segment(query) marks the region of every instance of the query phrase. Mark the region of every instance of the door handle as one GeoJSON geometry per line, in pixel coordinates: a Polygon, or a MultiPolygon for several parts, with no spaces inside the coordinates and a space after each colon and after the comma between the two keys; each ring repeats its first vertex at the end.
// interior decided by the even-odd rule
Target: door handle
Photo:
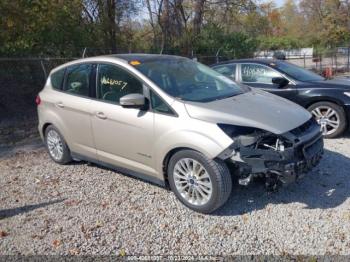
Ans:
{"type": "Polygon", "coordinates": [[[56,105],[57,107],[64,108],[64,104],[61,102],[57,102],[56,105]]]}
{"type": "Polygon", "coordinates": [[[107,116],[102,112],[97,112],[96,115],[98,118],[103,119],[107,119],[107,116]]]}

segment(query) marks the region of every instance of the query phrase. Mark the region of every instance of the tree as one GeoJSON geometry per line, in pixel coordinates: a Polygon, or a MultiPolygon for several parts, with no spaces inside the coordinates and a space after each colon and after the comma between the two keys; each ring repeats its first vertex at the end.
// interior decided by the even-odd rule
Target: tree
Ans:
{"type": "Polygon", "coordinates": [[[259,48],[276,49],[306,46],[323,47],[333,47],[347,44],[350,39],[350,0],[287,0],[280,9],[272,1],[248,0],[73,0],[69,1],[57,0],[1,0],[0,5],[0,55],[40,55],[79,56],[85,46],[98,49],[92,54],[100,54],[104,52],[131,52],[136,50],[142,52],[162,52],[189,56],[194,52],[201,52],[205,55],[214,55],[219,49],[229,56],[240,57],[251,54],[252,48],[259,42],[259,48]]]}
{"type": "Polygon", "coordinates": [[[348,1],[332,0],[302,0],[300,3],[300,7],[307,22],[307,26],[303,30],[310,32],[310,38],[313,39],[313,42],[320,45],[325,46],[333,47],[338,45],[345,44],[349,39],[349,27],[350,23],[349,12],[350,3],[348,1]]]}

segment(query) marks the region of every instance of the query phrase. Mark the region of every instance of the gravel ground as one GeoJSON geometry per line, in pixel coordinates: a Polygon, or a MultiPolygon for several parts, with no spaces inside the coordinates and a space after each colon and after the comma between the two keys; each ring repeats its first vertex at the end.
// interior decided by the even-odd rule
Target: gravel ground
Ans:
{"type": "Polygon", "coordinates": [[[350,138],[326,141],[326,152],[323,160],[319,166],[298,183],[281,189],[277,193],[267,194],[261,184],[257,182],[246,187],[234,186],[233,193],[227,204],[213,215],[204,215],[193,212],[182,205],[171,192],[157,186],[104,169],[84,162],[63,166],[58,165],[53,162],[43,148],[27,147],[22,150],[14,150],[11,156],[3,154],[0,159],[0,254],[62,254],[179,255],[272,254],[285,255],[350,254],[350,138]]]}

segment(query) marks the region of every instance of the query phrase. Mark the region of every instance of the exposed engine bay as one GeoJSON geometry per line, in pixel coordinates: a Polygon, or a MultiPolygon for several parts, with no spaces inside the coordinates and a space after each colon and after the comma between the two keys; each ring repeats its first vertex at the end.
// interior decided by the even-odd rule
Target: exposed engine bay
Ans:
{"type": "Polygon", "coordinates": [[[266,182],[266,187],[270,190],[276,189],[279,184],[287,184],[293,182],[317,165],[323,154],[323,138],[318,125],[315,120],[312,118],[305,123],[297,128],[283,134],[278,135],[262,130],[245,127],[234,127],[226,125],[221,125],[222,130],[234,140],[230,147],[220,154],[220,158],[225,160],[227,163],[235,166],[239,177],[239,183],[242,185],[248,185],[254,177],[264,177],[266,182]]]}

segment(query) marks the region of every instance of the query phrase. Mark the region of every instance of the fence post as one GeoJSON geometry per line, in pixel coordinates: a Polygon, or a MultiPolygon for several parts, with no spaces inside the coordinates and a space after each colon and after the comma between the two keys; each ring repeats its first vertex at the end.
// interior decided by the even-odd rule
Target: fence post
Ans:
{"type": "Polygon", "coordinates": [[[85,58],[87,48],[85,47],[83,51],[82,58],[85,58]]]}
{"type": "Polygon", "coordinates": [[[216,63],[219,63],[219,55],[221,48],[219,48],[216,53],[216,63]]]}
{"type": "Polygon", "coordinates": [[[43,59],[40,59],[40,63],[44,74],[45,80],[47,79],[47,72],[45,66],[43,62],[43,59]]]}
{"type": "Polygon", "coordinates": [[[348,47],[348,64],[347,67],[349,73],[350,70],[350,47],[348,47]]]}
{"type": "Polygon", "coordinates": [[[306,54],[304,52],[304,68],[306,68],[306,54]]]}

